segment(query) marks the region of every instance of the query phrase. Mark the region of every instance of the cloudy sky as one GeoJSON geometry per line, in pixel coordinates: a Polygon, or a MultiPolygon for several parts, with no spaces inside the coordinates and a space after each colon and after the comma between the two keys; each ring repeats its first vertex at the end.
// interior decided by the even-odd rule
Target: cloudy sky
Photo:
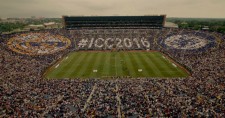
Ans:
{"type": "Polygon", "coordinates": [[[0,18],[13,17],[28,17],[32,16],[55,17],[60,17],[63,15],[82,15],[86,16],[91,15],[96,15],[100,16],[102,15],[106,16],[115,15],[148,15],[163,14],[167,14],[167,17],[193,17],[216,18],[225,18],[225,0],[0,0],[0,18]]]}

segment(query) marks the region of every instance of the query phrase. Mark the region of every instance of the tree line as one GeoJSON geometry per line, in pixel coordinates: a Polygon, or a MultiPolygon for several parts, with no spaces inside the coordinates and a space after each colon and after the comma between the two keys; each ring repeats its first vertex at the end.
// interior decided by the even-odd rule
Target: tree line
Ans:
{"type": "Polygon", "coordinates": [[[168,23],[169,22],[172,22],[178,25],[179,28],[191,29],[198,30],[202,30],[204,28],[208,28],[209,31],[214,31],[222,33],[225,33],[225,19],[223,18],[167,18],[168,23]]]}

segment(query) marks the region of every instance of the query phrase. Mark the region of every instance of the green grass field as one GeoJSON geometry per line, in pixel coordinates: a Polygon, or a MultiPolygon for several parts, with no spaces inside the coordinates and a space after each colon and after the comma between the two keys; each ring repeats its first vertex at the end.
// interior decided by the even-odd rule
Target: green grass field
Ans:
{"type": "Polygon", "coordinates": [[[55,79],[60,78],[102,78],[110,76],[117,76],[146,77],[185,77],[189,75],[178,66],[174,64],[170,60],[166,58],[159,52],[125,52],[75,52],[71,53],[53,66],[48,70],[46,74],[46,78],[50,79],[55,78],[55,79]]]}

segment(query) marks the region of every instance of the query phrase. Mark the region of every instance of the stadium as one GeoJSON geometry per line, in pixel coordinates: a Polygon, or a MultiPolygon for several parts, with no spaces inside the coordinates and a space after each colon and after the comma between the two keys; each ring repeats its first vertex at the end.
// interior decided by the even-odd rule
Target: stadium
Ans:
{"type": "Polygon", "coordinates": [[[112,118],[116,117],[120,118],[163,117],[225,117],[225,107],[225,90],[225,36],[221,33],[198,30],[171,28],[165,28],[166,15],[157,15],[153,16],[62,16],[64,27],[60,29],[54,29],[24,32],[9,34],[2,34],[0,38],[0,65],[1,69],[0,74],[0,117],[82,117],[103,117],[112,118]]]}

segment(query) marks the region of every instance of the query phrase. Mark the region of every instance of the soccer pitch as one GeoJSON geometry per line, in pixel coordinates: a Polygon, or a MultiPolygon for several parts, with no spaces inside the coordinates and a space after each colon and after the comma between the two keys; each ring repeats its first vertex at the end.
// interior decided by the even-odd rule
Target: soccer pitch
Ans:
{"type": "Polygon", "coordinates": [[[83,52],[74,52],[65,57],[50,68],[49,68],[45,74],[46,79],[72,78],[93,78],[116,77],[121,77],[125,76],[136,77],[187,77],[188,73],[182,69],[172,61],[165,57],[159,52],[144,52],[136,51],[138,52],[133,51],[109,52],[87,52],[81,51],[83,52]]]}

